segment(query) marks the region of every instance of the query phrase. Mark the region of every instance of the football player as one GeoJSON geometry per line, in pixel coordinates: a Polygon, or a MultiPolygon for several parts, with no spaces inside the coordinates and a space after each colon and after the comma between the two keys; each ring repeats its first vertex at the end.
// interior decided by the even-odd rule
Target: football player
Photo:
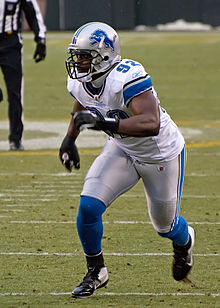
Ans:
{"type": "Polygon", "coordinates": [[[142,178],[146,196],[149,214],[152,224],[159,236],[170,239],[174,247],[173,274],[174,279],[180,281],[186,278],[193,264],[192,253],[195,237],[194,229],[188,225],[185,219],[179,215],[179,211],[185,164],[185,141],[178,128],[167,113],[161,106],[150,76],[141,64],[131,59],[121,59],[119,37],[115,30],[107,24],[96,22],[91,22],[80,27],[75,33],[69,47],[69,56],[65,63],[69,75],[67,86],[69,92],[75,99],[72,116],[67,133],[61,145],[59,153],[60,159],[67,169],[71,172],[73,165],[77,170],[80,166],[80,160],[75,141],[81,130],[86,129],[102,130],[109,135],[108,139],[101,153],[92,164],[86,176],[80,200],[77,218],[77,228],[80,240],[86,257],[88,271],[82,282],[71,292],[74,298],[91,296],[96,289],[103,287],[108,283],[109,276],[104,261],[101,244],[103,232],[102,215],[115,199],[133,187],[142,178]]]}

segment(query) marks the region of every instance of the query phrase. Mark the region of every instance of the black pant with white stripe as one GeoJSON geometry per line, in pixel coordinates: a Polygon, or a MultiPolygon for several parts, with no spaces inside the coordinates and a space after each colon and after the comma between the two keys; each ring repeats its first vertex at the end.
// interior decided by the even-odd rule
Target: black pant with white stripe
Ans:
{"type": "Polygon", "coordinates": [[[18,33],[14,33],[10,35],[0,35],[0,64],[4,77],[6,85],[8,97],[8,104],[9,102],[8,111],[10,132],[9,137],[9,142],[13,141],[16,143],[20,141],[22,137],[23,130],[22,113],[23,109],[22,102],[22,45],[19,40],[18,33]]]}

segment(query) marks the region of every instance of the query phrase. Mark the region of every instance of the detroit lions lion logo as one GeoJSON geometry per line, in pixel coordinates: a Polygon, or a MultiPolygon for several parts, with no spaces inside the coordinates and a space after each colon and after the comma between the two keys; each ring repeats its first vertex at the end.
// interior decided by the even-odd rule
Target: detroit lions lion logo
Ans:
{"type": "Polygon", "coordinates": [[[105,48],[111,48],[112,51],[114,51],[114,44],[116,36],[115,34],[113,41],[108,37],[107,33],[102,30],[98,30],[100,29],[97,30],[91,34],[90,38],[91,44],[93,47],[95,44],[99,44],[103,39],[103,43],[105,46],[105,48]]]}

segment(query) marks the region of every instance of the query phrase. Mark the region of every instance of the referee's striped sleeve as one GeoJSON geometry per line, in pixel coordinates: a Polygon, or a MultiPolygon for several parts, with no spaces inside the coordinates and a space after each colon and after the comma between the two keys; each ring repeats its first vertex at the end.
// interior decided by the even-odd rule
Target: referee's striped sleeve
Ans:
{"type": "Polygon", "coordinates": [[[46,33],[46,29],[40,9],[36,0],[22,0],[22,7],[24,11],[27,21],[32,31],[34,32],[35,36],[35,41],[37,41],[40,39],[45,39],[46,33]]]}
{"type": "Polygon", "coordinates": [[[147,73],[146,75],[138,78],[129,82],[124,85],[123,92],[124,103],[127,107],[128,106],[132,98],[152,88],[152,82],[151,78],[147,73]]]}

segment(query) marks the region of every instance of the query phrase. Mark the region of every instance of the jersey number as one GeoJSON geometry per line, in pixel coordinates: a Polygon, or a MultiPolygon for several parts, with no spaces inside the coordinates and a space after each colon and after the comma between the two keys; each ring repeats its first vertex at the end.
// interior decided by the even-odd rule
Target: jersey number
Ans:
{"type": "Polygon", "coordinates": [[[125,62],[126,64],[120,64],[117,68],[116,70],[120,72],[125,73],[132,67],[130,66],[140,66],[140,64],[135,62],[136,61],[128,60],[125,62]],[[127,64],[131,64],[129,65],[125,65],[127,64]]]}

